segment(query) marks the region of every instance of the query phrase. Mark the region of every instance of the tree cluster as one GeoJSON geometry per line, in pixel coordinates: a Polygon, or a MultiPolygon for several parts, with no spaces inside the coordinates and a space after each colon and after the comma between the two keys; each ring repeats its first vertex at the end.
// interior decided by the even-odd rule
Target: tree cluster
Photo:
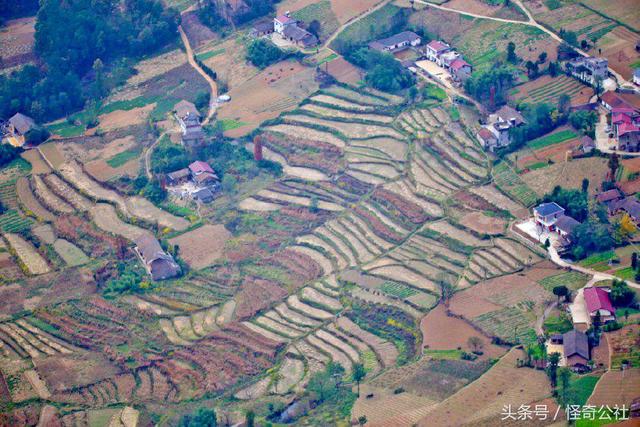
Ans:
{"type": "Polygon", "coordinates": [[[544,196],[543,202],[554,202],[565,208],[566,214],[581,222],[586,220],[589,213],[588,200],[588,194],[579,190],[561,188],[561,186],[556,186],[551,193],[544,196]]]}
{"type": "Polygon", "coordinates": [[[6,20],[32,15],[36,13],[38,9],[39,1],[37,0],[0,0],[0,25],[6,20]]]}
{"type": "Polygon", "coordinates": [[[0,144],[0,168],[6,165],[16,159],[19,155],[21,151],[20,149],[13,146],[9,144],[0,144]]]}
{"type": "Polygon", "coordinates": [[[84,103],[82,78],[94,79],[96,71],[91,69],[99,58],[106,64],[123,57],[137,57],[150,53],[169,42],[175,37],[180,15],[175,10],[164,8],[159,0],[103,0],[97,1],[75,0],[60,1],[56,0],[43,0],[38,11],[35,36],[35,51],[42,62],[42,66],[27,66],[7,77],[0,77],[0,116],[7,117],[19,111],[42,121],[60,117],[81,107],[84,103]]]}
{"type": "Polygon", "coordinates": [[[347,59],[351,62],[366,70],[365,81],[374,88],[384,91],[391,92],[395,92],[415,85],[415,77],[407,70],[390,54],[363,47],[347,55],[347,59]]]}
{"type": "Polygon", "coordinates": [[[270,65],[283,59],[287,54],[275,45],[275,44],[268,40],[261,38],[251,41],[247,48],[246,59],[258,68],[263,69],[270,65]]]}
{"type": "Polygon", "coordinates": [[[525,104],[522,109],[526,122],[525,124],[517,127],[512,127],[509,131],[512,143],[508,147],[508,151],[514,151],[524,146],[527,142],[546,134],[554,129],[561,123],[554,114],[555,108],[547,103],[543,103],[530,106],[525,104]]]}
{"type": "Polygon", "coordinates": [[[465,81],[465,88],[466,92],[483,104],[491,108],[496,108],[506,103],[509,92],[514,84],[514,76],[512,68],[502,65],[498,65],[484,71],[478,71],[472,74],[472,76],[465,81]]]}

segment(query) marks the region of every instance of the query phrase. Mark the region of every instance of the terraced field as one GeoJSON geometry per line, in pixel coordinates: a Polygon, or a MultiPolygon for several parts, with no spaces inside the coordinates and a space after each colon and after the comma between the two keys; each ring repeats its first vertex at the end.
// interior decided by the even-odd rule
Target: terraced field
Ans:
{"type": "MultiPolygon", "coordinates": [[[[62,302],[40,310],[25,321],[47,335],[35,345],[36,335],[21,343],[0,328],[0,343],[20,358],[41,357],[40,353],[85,350],[104,352],[117,367],[118,374],[52,390],[50,399],[57,404],[92,409],[111,405],[157,403],[168,405],[208,395],[232,395],[248,404],[263,396],[274,397],[303,390],[310,378],[333,361],[341,365],[348,376],[356,363],[364,363],[367,382],[399,365],[411,365],[421,357],[420,319],[443,298],[483,288],[488,281],[509,277],[541,259],[536,252],[508,235],[504,227],[486,234],[466,225],[462,214],[504,213],[504,217],[520,215],[531,201],[498,179],[505,171],[493,169],[495,184],[491,184],[490,163],[464,124],[449,116],[450,105],[435,105],[428,108],[408,107],[402,98],[363,88],[358,89],[335,85],[315,93],[296,110],[268,123],[256,136],[282,165],[315,171],[311,180],[297,168],[230,203],[220,215],[231,235],[214,266],[191,272],[174,282],[107,300],[98,297],[62,302]],[[52,350],[45,338],[60,347],[52,350]]],[[[190,224],[137,198],[126,198],[94,181],[75,162],[67,162],[54,172],[30,177],[26,184],[38,203],[55,217],[80,214],[89,216],[98,228],[129,240],[157,225],[181,231],[190,224]]],[[[481,295],[491,310],[463,314],[489,334],[504,337],[512,331],[492,329],[496,318],[525,327],[517,322],[516,313],[507,312],[510,303],[526,305],[522,300],[499,300],[489,291],[481,295]]],[[[83,265],[87,260],[57,235],[50,236],[40,227],[38,233],[52,239],[67,265],[83,265]]],[[[434,398],[413,399],[409,397],[390,398],[409,410],[414,423],[425,415],[434,398]]],[[[530,295],[539,303],[547,294],[530,295]]],[[[456,387],[467,383],[457,377],[456,387]]]]}

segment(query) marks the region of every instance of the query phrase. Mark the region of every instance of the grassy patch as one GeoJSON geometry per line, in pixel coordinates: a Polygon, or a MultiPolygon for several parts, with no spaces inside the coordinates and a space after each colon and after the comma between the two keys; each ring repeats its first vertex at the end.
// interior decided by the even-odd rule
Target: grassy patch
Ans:
{"type": "Polygon", "coordinates": [[[424,89],[424,93],[427,98],[434,99],[441,101],[445,100],[447,97],[445,90],[438,86],[434,84],[427,84],[424,89]]]}
{"type": "Polygon", "coordinates": [[[615,271],[613,274],[618,277],[624,280],[626,280],[633,281],[635,277],[635,273],[636,273],[632,267],[627,267],[615,271]]]}
{"type": "Polygon", "coordinates": [[[587,275],[576,271],[572,271],[564,273],[547,277],[539,281],[538,283],[551,293],[554,287],[563,285],[573,291],[581,288],[588,282],[589,278],[587,275]]]}
{"type": "Polygon", "coordinates": [[[105,162],[113,168],[117,168],[125,164],[131,160],[136,158],[140,155],[141,151],[139,148],[136,148],[124,151],[113,156],[105,162]]]}
{"type": "Polygon", "coordinates": [[[588,399],[592,393],[600,377],[599,375],[582,376],[572,375],[569,387],[569,391],[572,398],[572,404],[579,405],[585,405],[588,399]]]}
{"type": "Polygon", "coordinates": [[[47,130],[52,134],[58,135],[63,138],[70,138],[82,135],[85,130],[85,126],[81,125],[76,125],[65,122],[63,122],[53,125],[47,126],[47,130]]]}
{"type": "Polygon", "coordinates": [[[573,130],[567,129],[555,133],[546,135],[531,141],[527,144],[531,149],[535,150],[572,139],[578,136],[573,130]]]}
{"type": "Polygon", "coordinates": [[[437,360],[457,360],[461,359],[463,351],[455,349],[449,350],[435,350],[425,349],[423,353],[425,356],[437,360]]]}
{"type": "Polygon", "coordinates": [[[596,264],[602,263],[603,262],[607,262],[612,259],[616,258],[615,252],[611,250],[611,251],[602,252],[600,253],[594,254],[586,258],[580,262],[580,265],[584,267],[590,267],[596,264]]]}
{"type": "Polygon", "coordinates": [[[234,119],[221,119],[220,122],[222,130],[225,131],[232,130],[246,125],[249,123],[244,122],[234,119]]]}
{"type": "Polygon", "coordinates": [[[564,313],[558,316],[550,316],[545,319],[543,326],[544,330],[549,334],[562,334],[569,331],[573,329],[573,325],[570,319],[564,313]]]}
{"type": "Polygon", "coordinates": [[[325,63],[330,62],[338,58],[338,54],[334,53],[331,54],[324,58],[319,61],[318,60],[317,66],[321,65],[325,63]]]}
{"type": "Polygon", "coordinates": [[[197,53],[196,58],[202,61],[204,61],[211,58],[222,54],[225,53],[226,49],[222,48],[220,49],[216,49],[198,54],[197,53]]]}
{"type": "Polygon", "coordinates": [[[328,0],[324,0],[311,4],[291,14],[296,19],[309,23],[315,20],[320,23],[320,39],[324,40],[339,28],[339,23],[331,7],[331,2],[328,0]]]}

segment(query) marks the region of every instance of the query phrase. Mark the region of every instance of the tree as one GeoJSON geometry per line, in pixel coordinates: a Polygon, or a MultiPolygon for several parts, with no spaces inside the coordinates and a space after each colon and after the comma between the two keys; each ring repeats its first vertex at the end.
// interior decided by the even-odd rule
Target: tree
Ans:
{"type": "Polygon", "coordinates": [[[561,70],[559,64],[556,62],[550,62],[548,67],[548,71],[550,75],[550,76],[555,77],[559,75],[561,70]]]}
{"type": "Polygon", "coordinates": [[[576,111],[569,114],[568,119],[570,124],[575,128],[581,131],[586,134],[591,134],[595,131],[595,126],[598,120],[598,114],[593,111],[576,111]]]}
{"type": "Polygon", "coordinates": [[[544,243],[544,248],[547,249],[551,246],[551,244],[549,238],[547,238],[544,243]]]}
{"type": "Polygon", "coordinates": [[[546,63],[547,56],[547,52],[543,52],[539,54],[538,59],[538,63],[543,64],[545,61],[546,63]]]}
{"type": "Polygon", "coordinates": [[[228,193],[232,193],[235,189],[237,184],[237,180],[234,176],[229,174],[225,174],[223,178],[222,177],[221,185],[224,192],[228,193]]]}
{"type": "Polygon", "coordinates": [[[583,39],[580,44],[581,48],[581,49],[585,50],[588,49],[588,43],[586,39],[583,39]]]}
{"type": "Polygon", "coordinates": [[[626,212],[620,219],[618,225],[618,230],[617,230],[619,238],[623,242],[629,239],[637,232],[637,228],[630,216],[626,212]]]}
{"type": "Polygon", "coordinates": [[[570,383],[571,373],[568,368],[560,368],[558,374],[560,381],[560,400],[561,406],[565,407],[569,404],[571,399],[570,394],[570,386],[569,388],[570,383]]]}
{"type": "Polygon", "coordinates": [[[609,158],[608,162],[608,166],[610,170],[610,174],[612,182],[613,181],[615,181],[616,177],[616,173],[619,167],[619,157],[616,153],[612,153],[609,158]]]}
{"type": "Polygon", "coordinates": [[[562,285],[560,285],[553,288],[553,294],[557,296],[558,301],[558,305],[560,302],[560,298],[562,297],[567,298],[568,294],[569,294],[569,290],[566,286],[562,285]]]}
{"type": "Polygon", "coordinates": [[[631,256],[631,266],[633,270],[637,270],[638,268],[638,254],[637,252],[633,252],[631,256]]]}
{"type": "Polygon", "coordinates": [[[527,74],[530,78],[534,78],[538,75],[539,71],[539,68],[537,63],[529,60],[525,63],[525,67],[527,70],[527,74]]]}
{"type": "Polygon", "coordinates": [[[246,413],[245,426],[248,427],[254,427],[255,423],[255,412],[252,410],[248,410],[246,413]]]}
{"type": "Polygon", "coordinates": [[[178,424],[179,427],[216,427],[217,425],[216,413],[213,409],[205,408],[199,408],[197,411],[191,414],[184,415],[180,420],[178,424]]]}
{"type": "Polygon", "coordinates": [[[1,199],[0,202],[0,215],[6,212],[7,210],[7,209],[3,203],[1,199]]]}
{"type": "MultiPolygon", "coordinates": [[[[364,426],[367,422],[368,421],[366,416],[364,415],[363,415],[358,418],[358,424],[362,426],[364,426]]],[[[413,0],[412,3],[413,5],[413,0]]]]}
{"type": "Polygon", "coordinates": [[[101,59],[97,58],[93,63],[92,68],[94,73],[93,94],[95,98],[99,99],[103,98],[106,94],[106,88],[104,72],[104,65],[101,59]]]}
{"type": "Polygon", "coordinates": [[[326,365],[325,370],[317,373],[311,377],[307,386],[307,390],[311,393],[317,401],[321,403],[335,395],[337,386],[339,382],[344,374],[344,369],[341,365],[331,361],[326,365]]]}
{"type": "Polygon", "coordinates": [[[571,99],[569,95],[565,93],[564,93],[562,94],[561,94],[558,100],[558,109],[559,113],[566,117],[567,116],[569,115],[570,111],[571,103],[571,99]]]}
{"type": "Polygon", "coordinates": [[[583,193],[587,193],[589,188],[590,182],[588,178],[584,178],[582,181],[581,185],[581,189],[583,193]]]}
{"type": "Polygon", "coordinates": [[[577,39],[577,35],[575,32],[568,30],[561,29],[559,34],[561,38],[563,38],[568,44],[572,46],[576,46],[578,43],[577,39]]]}
{"type": "Polygon", "coordinates": [[[363,364],[361,363],[356,363],[353,365],[352,378],[357,384],[357,392],[358,398],[360,395],[360,383],[362,379],[366,376],[366,371],[363,364]]]}
{"type": "Polygon", "coordinates": [[[307,29],[308,31],[319,39],[320,39],[321,33],[321,24],[318,20],[314,19],[309,24],[307,29]]]}
{"type": "Polygon", "coordinates": [[[251,42],[247,48],[246,59],[258,68],[263,69],[272,64],[279,61],[284,58],[285,53],[272,42],[262,37],[251,42]]]}
{"type": "Polygon", "coordinates": [[[515,51],[516,50],[516,46],[514,42],[510,41],[507,46],[507,61],[513,64],[517,63],[518,61],[518,57],[515,51]]]}
{"type": "Polygon", "coordinates": [[[634,291],[623,281],[614,280],[612,286],[611,291],[609,295],[612,303],[614,306],[625,307],[632,305],[635,301],[636,296],[634,291]]]}
{"type": "Polygon", "coordinates": [[[467,341],[468,346],[470,347],[473,352],[477,352],[481,351],[483,347],[483,343],[482,339],[476,336],[471,336],[467,341]]]}
{"type": "Polygon", "coordinates": [[[148,183],[145,187],[142,192],[145,197],[150,201],[155,204],[159,204],[163,202],[166,198],[167,194],[166,190],[162,188],[158,182],[155,180],[148,183]]]}
{"type": "Polygon", "coordinates": [[[555,352],[549,355],[548,360],[547,374],[548,374],[552,387],[556,387],[557,377],[557,372],[560,359],[560,354],[555,352]]]}

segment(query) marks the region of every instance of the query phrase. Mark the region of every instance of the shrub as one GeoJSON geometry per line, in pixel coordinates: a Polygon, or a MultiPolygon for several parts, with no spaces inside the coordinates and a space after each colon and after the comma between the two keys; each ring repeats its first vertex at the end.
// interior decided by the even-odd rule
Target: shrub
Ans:
{"type": "Polygon", "coordinates": [[[285,57],[285,53],[283,51],[270,41],[260,38],[262,39],[253,40],[249,45],[247,49],[246,59],[258,68],[263,69],[270,65],[279,61],[285,57]]]}

